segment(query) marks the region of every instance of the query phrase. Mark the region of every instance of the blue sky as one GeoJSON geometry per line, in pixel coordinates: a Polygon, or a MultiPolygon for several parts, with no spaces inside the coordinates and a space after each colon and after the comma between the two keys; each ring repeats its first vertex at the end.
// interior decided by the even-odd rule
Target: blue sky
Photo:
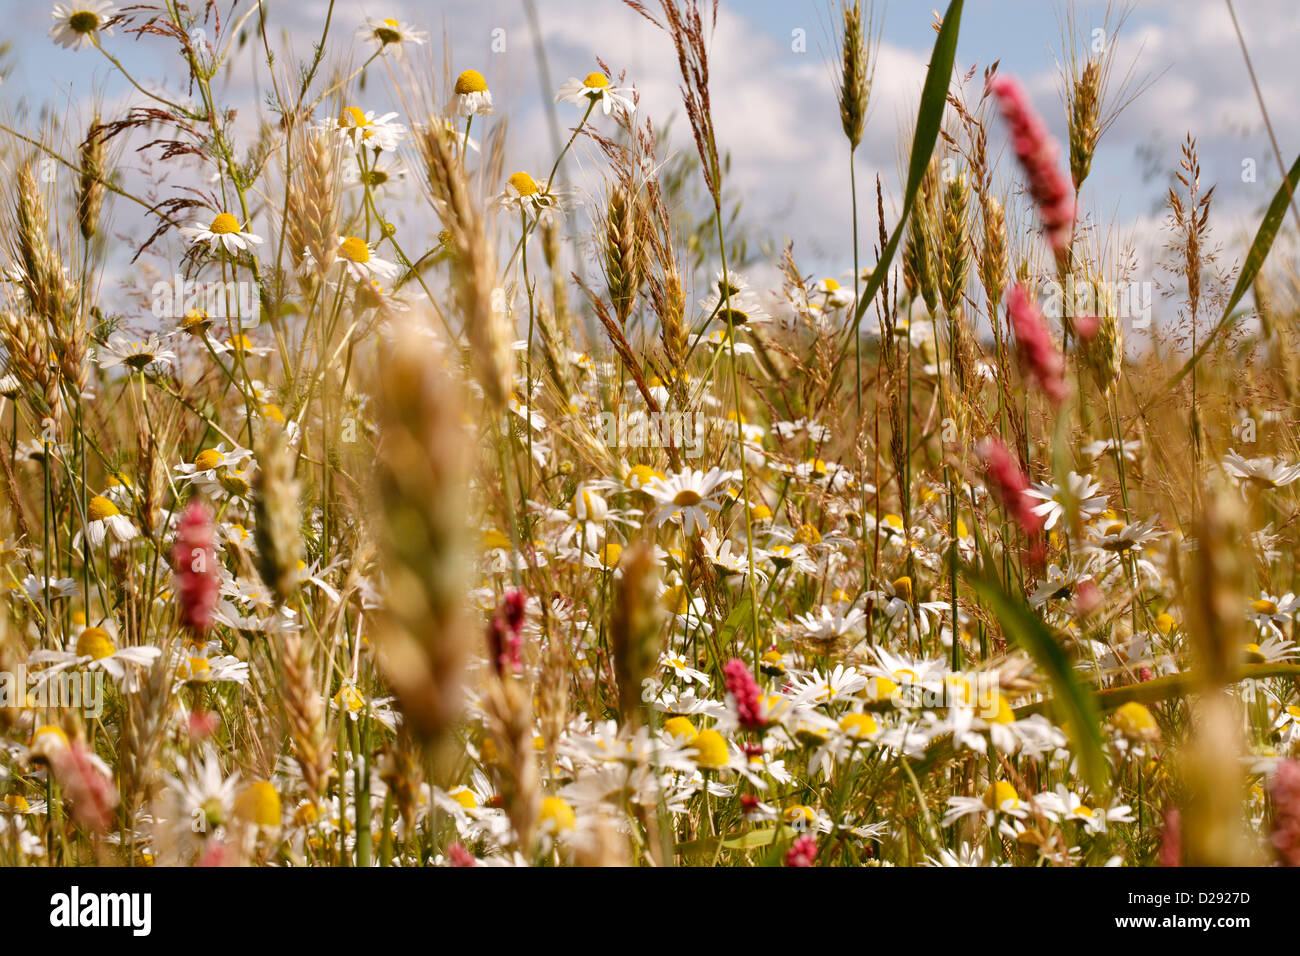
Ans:
{"type": "MultiPolygon", "coordinates": [[[[1279,179],[1223,0],[1144,0],[1130,14],[1119,41],[1118,65],[1152,82],[1104,138],[1081,202],[1092,218],[1150,262],[1160,241],[1161,199],[1186,132],[1198,137],[1205,184],[1217,183],[1216,236],[1231,251],[1252,226],[1279,179]],[[1258,181],[1242,183],[1242,160],[1255,160],[1258,181]]],[[[801,267],[833,274],[850,265],[847,171],[826,50],[830,9],[825,2],[724,2],[712,44],[714,101],[720,137],[733,156],[732,186],[745,198],[746,218],[758,232],[793,242],[801,267]],[[792,30],[806,30],[807,52],[791,50],[792,30]]],[[[488,75],[500,113],[510,116],[510,168],[548,169],[553,154],[538,84],[531,32],[520,1],[426,3],[392,0],[387,4],[337,3],[330,60],[358,62],[369,50],[352,34],[365,16],[395,16],[433,34],[425,53],[440,52],[444,20],[449,34],[453,72],[473,65],[488,75]],[[495,29],[505,29],[506,52],[490,49],[495,29]]],[[[643,111],[662,121],[678,110],[676,68],[665,39],[616,0],[537,0],[554,85],[594,68],[599,54],[641,91],[643,111]]],[[[968,0],[957,58],[963,70],[1000,59],[1003,71],[1021,75],[1057,138],[1065,136],[1057,68],[1067,10],[1086,32],[1104,23],[1107,3],[1058,4],[1033,0],[968,0]]],[[[46,4],[3,0],[3,34],[14,45],[0,99],[5,116],[74,115],[96,96],[111,110],[142,100],[95,50],[65,51],[46,38],[51,15],[46,4]]],[[[856,158],[860,184],[882,175],[888,212],[898,193],[900,137],[912,118],[932,40],[932,2],[898,0],[875,7],[884,27],[866,139],[856,158]]],[[[1294,95],[1295,64],[1300,53],[1300,18],[1289,0],[1237,0],[1238,12],[1287,164],[1300,149],[1300,104],[1294,95]]],[[[308,55],[326,7],[324,0],[266,3],[276,47],[287,38],[300,59],[308,55]]],[[[170,75],[173,94],[179,65],[163,40],[133,40],[119,34],[105,43],[146,86],[170,75]]],[[[243,52],[224,82],[224,98],[240,106],[239,130],[250,131],[260,104],[251,81],[252,51],[243,52]]],[[[398,108],[385,74],[372,68],[368,76],[366,109],[398,108]]],[[[577,150],[569,178],[585,189],[592,152],[577,150]]],[[[135,211],[116,204],[116,227],[130,232],[135,211]]],[[[867,235],[875,235],[874,202],[861,209],[867,235]]],[[[678,121],[673,143],[690,149],[688,131],[678,121]]],[[[990,145],[1004,151],[1003,130],[993,125],[990,145]]],[[[561,121],[571,125],[575,107],[561,105],[561,121]]],[[[999,172],[1010,180],[1013,164],[1003,155],[999,172]]]]}

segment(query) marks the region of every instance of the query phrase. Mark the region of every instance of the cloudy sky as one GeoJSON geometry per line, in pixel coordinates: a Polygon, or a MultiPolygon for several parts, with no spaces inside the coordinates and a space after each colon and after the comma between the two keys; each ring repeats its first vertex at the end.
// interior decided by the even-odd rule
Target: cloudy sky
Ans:
{"type": "MultiPolygon", "coordinates": [[[[1224,0],[1141,0],[1130,12],[1118,39],[1117,66],[1146,87],[1105,136],[1082,199],[1089,216],[1149,257],[1160,236],[1161,200],[1188,132],[1199,140],[1203,182],[1216,185],[1215,235],[1232,256],[1280,180],[1224,0]],[[1243,182],[1243,161],[1254,161],[1256,182],[1243,182]]],[[[829,4],[812,0],[724,0],[712,42],[712,93],[720,141],[732,156],[731,186],[744,199],[746,220],[757,233],[793,242],[801,267],[833,274],[851,265],[847,164],[833,91],[829,4]]],[[[548,169],[554,154],[539,78],[534,34],[522,0],[393,0],[388,4],[336,2],[331,60],[359,63],[370,51],[353,33],[365,16],[395,17],[431,32],[428,60],[439,64],[445,28],[454,72],[474,66],[488,77],[499,111],[510,116],[509,168],[548,169]]],[[[675,61],[665,37],[617,0],[535,0],[552,86],[593,69],[598,55],[638,88],[644,113],[673,124],[674,144],[690,149],[689,132],[681,120],[675,61]]],[[[1037,0],[967,0],[958,52],[960,73],[1000,60],[1002,70],[1021,76],[1058,139],[1065,135],[1059,76],[1064,24],[1072,17],[1080,45],[1107,21],[1106,2],[1058,4],[1037,0]]],[[[44,108],[66,118],[97,96],[107,113],[141,99],[96,50],[63,51],[47,39],[50,9],[40,1],[4,0],[3,34],[12,44],[0,98],[3,114],[31,129],[44,108]]],[[[881,175],[890,211],[899,193],[900,132],[911,125],[933,37],[931,0],[895,0],[875,7],[883,28],[866,137],[856,159],[860,185],[881,175]]],[[[1300,49],[1300,14],[1292,0],[1236,0],[1237,12],[1286,163],[1300,151],[1300,100],[1293,94],[1300,49]]],[[[142,84],[185,95],[175,82],[180,69],[168,44],[155,38],[139,41],[119,35],[105,42],[142,84]]],[[[301,59],[308,56],[328,5],[324,0],[269,0],[265,5],[274,46],[291,45],[301,59]]],[[[249,129],[261,102],[251,43],[222,80],[224,100],[241,106],[240,128],[249,129]]],[[[399,108],[384,73],[372,68],[363,109],[399,108]]],[[[581,186],[592,153],[579,150],[569,176],[581,186]]],[[[246,2],[219,5],[227,23],[249,8],[246,2]]],[[[129,232],[133,211],[118,205],[116,227],[129,232]]],[[[866,234],[874,236],[874,202],[863,202],[866,234]]],[[[577,119],[576,107],[562,103],[559,121],[567,126],[577,119]]],[[[990,143],[1002,153],[1006,139],[995,125],[990,143]]]]}

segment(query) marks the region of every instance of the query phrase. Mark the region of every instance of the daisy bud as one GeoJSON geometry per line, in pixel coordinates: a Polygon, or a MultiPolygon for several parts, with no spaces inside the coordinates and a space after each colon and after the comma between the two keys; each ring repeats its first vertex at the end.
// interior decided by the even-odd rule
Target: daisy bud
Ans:
{"type": "Polygon", "coordinates": [[[1001,441],[995,437],[990,437],[983,442],[982,455],[985,461],[989,490],[1027,535],[1036,536],[1041,532],[1043,518],[1033,510],[1034,500],[1026,494],[1030,484],[1015,458],[1001,441]]]}
{"type": "Polygon", "coordinates": [[[762,712],[761,699],[761,691],[746,664],[738,658],[732,658],[725,664],[723,669],[727,691],[732,696],[741,726],[751,730],[761,729],[765,723],[762,712]]]}
{"type": "Polygon", "coordinates": [[[1064,359],[1053,343],[1046,321],[1022,284],[1017,284],[1009,291],[1007,303],[1008,318],[1016,336],[1017,350],[1022,364],[1054,406],[1059,406],[1069,393],[1069,386],[1065,379],[1065,366],[1064,359]]]}
{"type": "Polygon", "coordinates": [[[816,859],[817,847],[815,838],[809,834],[804,834],[794,840],[785,857],[785,866],[790,867],[805,868],[812,867],[816,859]]]}
{"type": "Polygon", "coordinates": [[[209,629],[219,594],[219,582],[213,545],[213,528],[211,516],[206,505],[196,499],[187,505],[178,522],[173,554],[173,561],[179,610],[179,623],[195,639],[201,639],[209,629]]]}
{"type": "Polygon", "coordinates": [[[1041,118],[1033,108],[1025,91],[1018,81],[1009,76],[995,75],[989,80],[988,89],[996,97],[1003,116],[1010,128],[1013,147],[1026,177],[1030,194],[1037,206],[1043,231],[1057,258],[1061,259],[1068,253],[1075,213],[1074,197],[1070,182],[1058,169],[1058,150],[1041,118]]]}

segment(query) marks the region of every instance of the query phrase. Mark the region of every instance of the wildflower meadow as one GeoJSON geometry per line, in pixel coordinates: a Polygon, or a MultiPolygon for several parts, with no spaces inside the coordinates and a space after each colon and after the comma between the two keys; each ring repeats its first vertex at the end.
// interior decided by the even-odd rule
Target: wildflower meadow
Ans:
{"type": "Polygon", "coordinates": [[[498,7],[405,3],[395,19],[367,2],[66,0],[48,9],[9,0],[10,14],[40,24],[0,50],[0,864],[27,867],[1268,867],[1300,865],[1300,429],[1300,293],[1294,126],[1268,124],[1289,88],[1254,80],[1252,2],[1221,3],[1241,119],[1273,139],[1252,161],[1245,229],[1227,220],[1208,131],[1189,127],[1155,159],[1154,256],[1129,240],[1108,139],[1142,103],[1181,80],[1125,39],[1143,5],[1060,4],[1055,34],[1006,41],[1046,48],[1038,74],[967,56],[964,37],[1019,5],[845,1],[755,9],[723,0],[600,0],[654,55],[577,59],[541,39],[556,4],[513,4],[510,31],[496,29],[498,7]],[[830,199],[813,250],[750,210],[765,197],[748,164],[779,161],[734,139],[786,116],[753,95],[739,118],[716,69],[728,23],[769,17],[815,93],[817,165],[799,187],[830,199]],[[916,50],[903,64],[890,38],[906,29],[916,50]],[[896,142],[894,163],[865,161],[896,142]]]}

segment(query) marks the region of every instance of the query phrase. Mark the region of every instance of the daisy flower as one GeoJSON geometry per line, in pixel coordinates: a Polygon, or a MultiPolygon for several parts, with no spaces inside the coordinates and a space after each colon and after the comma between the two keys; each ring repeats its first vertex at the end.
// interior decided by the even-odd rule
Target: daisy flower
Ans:
{"type": "Polygon", "coordinates": [[[395,263],[376,257],[373,253],[371,246],[362,238],[353,236],[338,236],[339,261],[351,276],[359,282],[369,282],[376,278],[392,280],[400,271],[400,267],[395,263]]]}
{"type": "Polygon", "coordinates": [[[629,114],[635,111],[635,104],[631,99],[621,94],[620,88],[614,87],[607,76],[600,72],[591,72],[581,80],[572,77],[561,86],[555,97],[555,102],[568,101],[579,105],[598,104],[607,116],[613,111],[629,114]]]}
{"type": "Polygon", "coordinates": [[[374,111],[363,111],[357,107],[348,106],[342,109],[337,119],[326,119],[321,128],[336,131],[356,148],[365,145],[373,146],[376,152],[394,152],[407,133],[406,126],[392,121],[399,115],[395,112],[389,112],[377,117],[374,111]]]}
{"type": "MultiPolygon", "coordinates": [[[[115,542],[122,543],[130,540],[138,536],[138,531],[129,519],[121,514],[116,504],[107,497],[95,496],[88,501],[87,508],[85,534],[87,540],[93,548],[99,549],[110,536],[115,542]]],[[[80,546],[81,534],[77,533],[73,543],[74,550],[80,546]]]]}
{"type": "Polygon", "coordinates": [[[1050,531],[1065,514],[1066,502],[1072,501],[1081,520],[1090,520],[1105,511],[1107,506],[1107,496],[1096,494],[1101,488],[1100,482],[1094,482],[1090,476],[1082,476],[1072,471],[1068,474],[1067,489],[1062,489],[1054,483],[1037,483],[1023,493],[1027,496],[1040,500],[1041,504],[1033,506],[1032,511],[1043,518],[1043,528],[1050,531]]]}
{"type": "Polygon", "coordinates": [[[90,2],[68,5],[61,3],[56,4],[52,11],[53,24],[48,35],[63,48],[80,49],[95,43],[95,33],[112,34],[112,29],[104,25],[115,16],[117,11],[113,3],[102,0],[90,0],[90,2]]]}
{"type": "Polygon", "coordinates": [[[540,218],[543,214],[552,215],[563,207],[556,193],[551,190],[548,182],[535,180],[528,172],[517,171],[508,178],[504,191],[498,198],[498,202],[504,207],[532,213],[540,218]]]}
{"type": "Polygon", "coordinates": [[[383,52],[387,52],[390,46],[399,56],[403,53],[402,46],[406,44],[423,45],[428,37],[427,33],[394,19],[388,18],[384,19],[366,18],[356,34],[359,38],[376,41],[383,52]]]}
{"type": "Polygon", "coordinates": [[[738,477],[736,473],[714,467],[707,472],[691,469],[662,478],[654,478],[641,489],[656,501],[658,507],[653,516],[656,526],[680,518],[684,533],[691,534],[697,530],[704,531],[709,527],[709,512],[719,512],[722,506],[716,498],[724,485],[738,477]]]}
{"type": "Polygon", "coordinates": [[[816,613],[796,615],[795,622],[804,637],[814,641],[829,643],[857,631],[866,619],[866,613],[859,608],[840,609],[832,609],[823,605],[816,613]]]}
{"type": "Polygon", "coordinates": [[[180,230],[195,245],[205,245],[214,250],[219,244],[229,255],[250,250],[250,244],[261,244],[264,239],[251,233],[242,231],[238,220],[231,213],[221,212],[214,217],[210,224],[206,227],[197,222],[180,230]]]}
{"type": "Polygon", "coordinates": [[[1022,820],[1027,814],[1027,808],[1020,799],[1013,785],[1006,781],[996,781],[989,786],[981,797],[968,797],[954,796],[949,798],[948,803],[949,808],[942,820],[942,825],[947,826],[967,816],[981,816],[990,828],[1000,814],[1022,820]]]}
{"type": "Polygon", "coordinates": [[[1251,602],[1246,616],[1262,631],[1270,631],[1280,639],[1286,639],[1280,627],[1290,623],[1295,613],[1300,607],[1300,601],[1292,592],[1279,597],[1262,591],[1259,598],[1251,602]]]}
{"type": "Polygon", "coordinates": [[[1223,468],[1227,474],[1243,482],[1243,494],[1245,484],[1253,484],[1263,489],[1283,487],[1296,481],[1300,476],[1300,464],[1287,465],[1280,459],[1264,458],[1246,459],[1231,449],[1222,460],[1223,468]]]}
{"type": "Polygon", "coordinates": [[[490,115],[493,111],[492,97],[486,81],[482,74],[475,70],[471,69],[462,72],[456,80],[451,101],[448,105],[448,111],[460,116],[469,117],[477,115],[490,115]]]}
{"type": "Polygon", "coordinates": [[[793,702],[796,706],[808,704],[818,705],[833,703],[851,696],[867,685],[868,678],[854,667],[837,664],[831,672],[827,673],[815,669],[805,676],[792,678],[791,689],[793,693],[793,702]]]}
{"type": "Polygon", "coordinates": [[[98,357],[98,362],[101,368],[106,369],[124,365],[133,371],[143,371],[160,372],[175,362],[176,356],[172,350],[164,348],[157,337],[152,335],[145,339],[132,339],[116,332],[108,341],[98,357]]]}
{"type": "Polygon", "coordinates": [[[160,648],[144,646],[117,648],[107,627],[91,626],[81,632],[71,650],[38,650],[29,655],[28,665],[44,666],[39,673],[38,681],[43,682],[76,665],[86,666],[88,670],[103,670],[131,692],[137,687],[137,670],[151,668],[161,654],[160,648]]]}

